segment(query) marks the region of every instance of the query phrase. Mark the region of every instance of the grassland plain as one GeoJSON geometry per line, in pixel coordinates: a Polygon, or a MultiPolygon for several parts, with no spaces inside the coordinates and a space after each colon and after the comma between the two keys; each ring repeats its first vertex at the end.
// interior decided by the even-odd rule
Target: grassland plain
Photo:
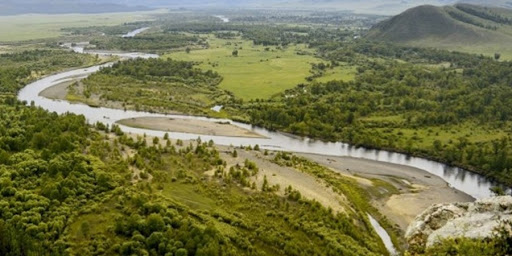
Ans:
{"type": "Polygon", "coordinates": [[[184,51],[171,53],[163,56],[165,58],[170,58],[181,60],[201,62],[199,67],[205,69],[211,69],[223,76],[223,80],[219,86],[223,89],[233,92],[237,97],[247,100],[261,98],[267,98],[275,94],[294,87],[298,84],[306,82],[306,77],[310,75],[311,63],[321,63],[323,61],[313,56],[313,52],[304,45],[293,45],[283,48],[278,48],[274,46],[264,46],[254,45],[252,41],[240,39],[219,39],[209,34],[208,41],[210,46],[208,49],[192,50],[189,54],[184,51]],[[238,57],[233,56],[234,50],[238,50],[238,57]]]}
{"type": "Polygon", "coordinates": [[[341,65],[337,67],[333,67],[332,69],[327,69],[322,76],[315,79],[316,82],[325,83],[323,82],[328,82],[334,80],[353,81],[357,72],[357,67],[346,64],[341,65]]]}
{"type": "Polygon", "coordinates": [[[158,11],[138,12],[116,13],[92,14],[62,14],[56,15],[36,14],[32,14],[9,16],[0,16],[0,42],[9,42],[38,39],[53,38],[63,35],[62,28],[71,27],[101,26],[112,25],[118,25],[127,22],[141,21],[150,19],[153,14],[164,12],[160,10],[158,11]]]}

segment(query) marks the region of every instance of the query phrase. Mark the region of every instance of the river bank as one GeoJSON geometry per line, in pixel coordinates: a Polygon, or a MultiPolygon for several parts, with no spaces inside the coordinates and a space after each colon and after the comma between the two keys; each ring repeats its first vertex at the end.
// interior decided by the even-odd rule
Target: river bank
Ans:
{"type": "Polygon", "coordinates": [[[375,198],[373,204],[384,215],[388,217],[391,221],[399,226],[401,230],[405,231],[408,225],[413,221],[416,216],[433,204],[442,203],[465,202],[471,202],[475,199],[467,194],[450,187],[446,181],[423,170],[416,168],[376,161],[346,157],[327,156],[314,154],[297,154],[315,162],[316,162],[344,175],[355,177],[361,186],[368,188],[372,187],[373,183],[371,179],[378,179],[386,181],[398,189],[399,193],[389,197],[375,198]]]}
{"type": "Polygon", "coordinates": [[[141,117],[137,118],[125,119],[117,121],[118,124],[137,128],[155,130],[173,132],[189,133],[205,135],[218,136],[246,137],[247,138],[265,138],[264,136],[249,130],[238,127],[226,122],[212,122],[190,119],[184,119],[161,117],[141,117]]]}

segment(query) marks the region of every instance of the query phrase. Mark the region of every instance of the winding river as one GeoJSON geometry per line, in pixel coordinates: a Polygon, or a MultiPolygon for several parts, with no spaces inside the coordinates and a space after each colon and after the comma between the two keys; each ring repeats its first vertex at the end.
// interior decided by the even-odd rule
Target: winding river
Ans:
{"type": "MultiPolygon", "coordinates": [[[[52,100],[39,95],[41,91],[61,83],[86,77],[102,68],[112,65],[111,63],[63,72],[43,78],[28,85],[19,92],[18,99],[28,104],[32,103],[49,111],[61,114],[69,112],[85,116],[89,123],[100,122],[111,125],[122,119],[141,117],[161,117],[191,119],[213,122],[227,122],[262,135],[267,138],[252,138],[204,135],[189,133],[168,132],[170,137],[184,140],[200,138],[204,140],[213,140],[216,144],[225,145],[245,146],[257,144],[264,149],[335,156],[342,156],[390,163],[422,169],[429,173],[440,177],[451,186],[476,198],[485,198],[491,196],[490,188],[496,184],[482,176],[456,167],[452,167],[438,162],[416,157],[410,157],[404,154],[380,150],[357,148],[345,143],[337,142],[325,142],[308,138],[303,138],[272,131],[266,129],[224,119],[216,119],[203,117],[180,115],[169,115],[107,108],[101,107],[97,108],[82,104],[74,104],[61,100],[52,100]]],[[[121,53],[90,51],[84,51],[85,42],[72,47],[68,47],[77,52],[104,55],[114,55],[124,58],[157,58],[159,55],[140,53],[121,53]]],[[[387,234],[373,217],[369,216],[372,225],[382,239],[391,255],[395,255],[396,251],[387,234]]],[[[162,137],[167,132],[136,128],[120,125],[124,132],[139,134],[145,134],[162,137]]],[[[142,28],[127,34],[122,37],[132,37],[149,28],[142,28]]]]}
{"type": "MultiPolygon", "coordinates": [[[[63,82],[86,77],[104,67],[111,65],[110,63],[91,67],[68,71],[49,76],[28,85],[19,92],[18,99],[22,101],[31,102],[49,111],[56,112],[60,114],[68,112],[84,115],[90,123],[102,122],[111,125],[117,121],[123,119],[141,117],[160,117],[192,119],[214,122],[229,122],[235,125],[265,136],[267,138],[252,138],[216,136],[172,132],[168,133],[172,138],[186,140],[200,137],[204,140],[212,140],[217,144],[226,145],[245,146],[258,144],[264,149],[337,156],[342,156],[372,160],[418,168],[440,177],[453,187],[470,195],[475,198],[485,198],[491,196],[490,187],[497,185],[482,176],[457,167],[453,167],[437,162],[417,157],[411,157],[404,154],[380,150],[357,148],[345,143],[337,142],[325,142],[308,138],[302,138],[271,131],[266,129],[228,120],[193,116],[170,115],[106,108],[102,107],[97,108],[82,104],[74,104],[60,100],[51,100],[38,95],[45,89],[63,82]]],[[[146,134],[156,136],[163,136],[166,132],[121,126],[124,131],[139,134],[146,134]]],[[[122,57],[141,57],[150,58],[156,56],[151,54],[135,53],[122,53],[122,57]]]]}

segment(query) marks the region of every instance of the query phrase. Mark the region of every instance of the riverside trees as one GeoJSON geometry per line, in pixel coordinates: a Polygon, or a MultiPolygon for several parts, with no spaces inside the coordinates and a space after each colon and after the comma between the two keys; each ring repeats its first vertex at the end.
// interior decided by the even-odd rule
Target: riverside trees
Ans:
{"type": "Polygon", "coordinates": [[[499,62],[487,57],[441,51],[394,47],[383,48],[380,44],[362,42],[354,45],[332,50],[322,48],[324,57],[333,61],[349,61],[359,65],[355,82],[336,81],[301,85],[272,99],[251,104],[248,110],[252,123],[264,127],[327,140],[340,140],[361,146],[390,149],[429,157],[475,170],[511,185],[512,155],[511,138],[505,134],[511,129],[512,118],[511,85],[512,77],[508,71],[512,66],[511,62],[499,62]],[[364,56],[380,57],[386,60],[363,62],[364,56]],[[448,66],[427,64],[449,61],[448,66]],[[406,59],[407,63],[397,62],[395,58],[406,59]],[[348,57],[347,53],[356,54],[358,58],[348,57]]]}
{"type": "MultiPolygon", "coordinates": [[[[0,233],[0,255],[66,255],[71,254],[94,255],[338,255],[381,255],[386,252],[376,233],[364,221],[365,216],[356,211],[350,214],[335,213],[316,202],[297,198],[290,200],[269,192],[249,191],[243,189],[237,179],[230,179],[228,171],[212,179],[205,178],[205,172],[212,169],[224,172],[225,163],[211,143],[198,140],[188,146],[181,142],[172,144],[167,137],[165,145],[144,136],[134,137],[124,134],[117,125],[110,128],[103,124],[89,125],[83,116],[71,114],[58,115],[36,107],[16,102],[13,92],[0,96],[0,233]],[[151,179],[136,179],[136,172],[151,174],[151,179]]],[[[248,160],[243,168],[251,171],[244,175],[257,172],[256,165],[248,160]]],[[[42,71],[52,70],[50,65],[42,71]]],[[[22,73],[17,80],[24,78],[22,73]]],[[[14,88],[23,86],[17,83],[14,88]]]]}

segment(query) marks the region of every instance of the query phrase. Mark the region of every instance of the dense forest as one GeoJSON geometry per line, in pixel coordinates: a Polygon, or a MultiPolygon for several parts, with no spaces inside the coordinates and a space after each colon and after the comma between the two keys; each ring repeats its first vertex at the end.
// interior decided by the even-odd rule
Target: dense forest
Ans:
{"type": "MultiPolygon", "coordinates": [[[[276,254],[311,255],[377,255],[384,252],[375,235],[367,223],[354,224],[349,216],[334,213],[315,202],[295,199],[283,199],[270,193],[243,192],[237,185],[235,173],[207,182],[200,181],[203,172],[212,168],[222,168],[222,162],[215,149],[205,143],[180,147],[169,143],[165,146],[149,143],[142,137],[135,139],[125,135],[115,136],[92,130],[81,116],[70,115],[58,116],[33,107],[27,107],[14,103],[14,105],[2,105],[1,158],[0,169],[1,185],[0,229],[4,235],[0,241],[0,252],[4,255],[36,254],[45,255],[60,255],[69,253],[123,255],[141,254],[162,255],[258,255],[276,254]],[[173,194],[164,191],[174,188],[191,189],[205,200],[214,200],[211,209],[192,209],[173,199],[173,194]],[[136,186],[132,185],[132,169],[141,169],[141,180],[136,186]],[[222,191],[220,184],[228,184],[230,189],[222,191]],[[238,209],[230,212],[223,211],[226,207],[238,209]]],[[[112,132],[123,134],[117,128],[113,127],[112,132]]]]}
{"type": "MultiPolygon", "coordinates": [[[[358,65],[356,81],[335,81],[302,85],[275,98],[248,105],[247,109],[253,124],[276,130],[284,130],[295,134],[330,140],[340,140],[361,146],[399,150],[407,153],[429,157],[475,170],[508,184],[512,184],[512,153],[511,137],[505,135],[511,130],[512,104],[510,100],[512,94],[510,69],[512,64],[508,62],[498,62],[491,58],[441,51],[386,47],[366,43],[330,51],[326,46],[322,54],[333,63],[347,61],[358,65]],[[363,54],[380,60],[360,61],[363,54]],[[490,140],[477,135],[482,132],[490,134],[490,140]],[[396,58],[407,60],[408,63],[397,62],[396,58]],[[427,63],[442,63],[430,67],[427,63]]],[[[323,65],[320,69],[329,69],[331,65],[323,65]]]]}
{"type": "MultiPolygon", "coordinates": [[[[225,171],[225,163],[211,142],[196,141],[187,145],[182,141],[170,141],[167,135],[164,139],[125,135],[117,126],[109,127],[100,123],[90,126],[83,117],[72,114],[58,115],[33,106],[28,106],[15,100],[14,91],[3,95],[0,104],[0,230],[0,254],[5,255],[225,255],[381,255],[387,252],[367,219],[366,212],[370,210],[363,194],[359,195],[357,187],[348,186],[340,187],[340,192],[354,199],[349,212],[341,213],[325,208],[317,202],[301,198],[300,194],[289,187],[290,197],[281,197],[274,194],[274,188],[267,185],[257,188],[246,181],[259,170],[251,161],[225,171]],[[209,178],[203,173],[215,169],[215,175],[209,178]],[[195,198],[193,205],[188,198],[195,198]]],[[[191,64],[186,62],[133,60],[99,72],[139,77],[129,69],[138,64],[164,66],[160,71],[156,70],[153,76],[161,78],[169,75],[166,67],[183,69],[182,77],[202,76],[207,80],[218,77],[212,73],[206,74],[192,68],[191,64]]],[[[351,183],[350,179],[338,177],[339,182],[351,183]]],[[[25,52],[26,56],[37,56],[38,52],[25,52]]],[[[42,72],[57,68],[49,64],[42,72]]],[[[7,56],[17,63],[15,56],[7,56]]]]}
{"type": "Polygon", "coordinates": [[[129,23],[125,23],[121,25],[113,26],[98,26],[80,27],[76,27],[62,28],[61,30],[68,33],[72,35],[97,36],[99,35],[102,36],[108,35],[113,36],[120,36],[128,33],[137,29],[151,25],[151,22],[131,22],[129,23]]]}

